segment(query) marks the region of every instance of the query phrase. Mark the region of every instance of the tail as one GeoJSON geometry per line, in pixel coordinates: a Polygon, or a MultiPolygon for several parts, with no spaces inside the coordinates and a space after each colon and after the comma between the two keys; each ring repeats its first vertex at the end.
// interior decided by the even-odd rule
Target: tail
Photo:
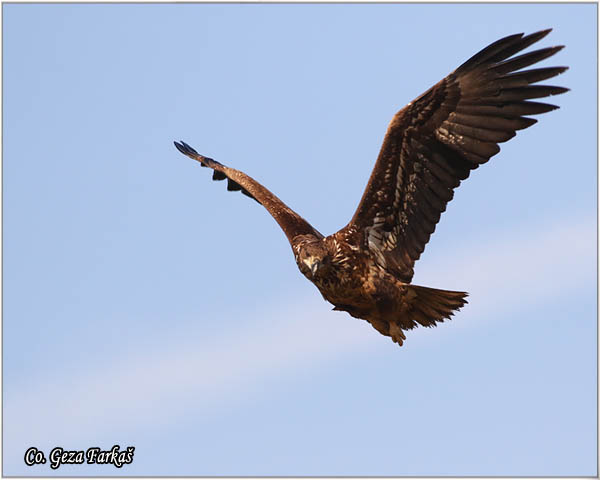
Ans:
{"type": "Polygon", "coordinates": [[[401,284],[400,289],[401,295],[399,301],[393,302],[385,301],[379,302],[377,310],[366,315],[358,315],[345,308],[335,308],[348,311],[354,317],[367,319],[374,328],[384,335],[391,337],[393,341],[401,345],[406,338],[403,330],[409,330],[421,325],[427,327],[434,327],[437,322],[441,322],[453,316],[454,312],[466,304],[467,293],[454,291],[442,290],[408,284],[401,284]]]}
{"type": "Polygon", "coordinates": [[[411,328],[415,326],[414,322],[426,327],[432,327],[436,325],[436,322],[442,322],[446,319],[450,319],[454,312],[458,310],[467,303],[466,297],[469,295],[465,292],[449,291],[414,285],[408,285],[408,287],[414,294],[411,302],[411,307],[407,313],[413,324],[411,328]]]}

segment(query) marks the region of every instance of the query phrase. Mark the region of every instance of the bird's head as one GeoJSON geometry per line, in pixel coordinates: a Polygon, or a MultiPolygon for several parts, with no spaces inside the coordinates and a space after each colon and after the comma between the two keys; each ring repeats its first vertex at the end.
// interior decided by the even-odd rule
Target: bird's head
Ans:
{"type": "Polygon", "coordinates": [[[296,256],[296,261],[302,273],[308,278],[312,280],[316,278],[324,276],[329,270],[331,266],[331,256],[325,244],[321,239],[304,243],[298,248],[298,253],[296,256]]]}

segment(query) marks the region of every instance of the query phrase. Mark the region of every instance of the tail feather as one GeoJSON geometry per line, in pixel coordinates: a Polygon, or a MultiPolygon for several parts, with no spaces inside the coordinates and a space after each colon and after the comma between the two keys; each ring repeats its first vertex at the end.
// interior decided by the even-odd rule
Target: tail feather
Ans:
{"type": "Polygon", "coordinates": [[[426,327],[433,327],[438,323],[450,318],[458,310],[467,303],[467,293],[463,292],[443,290],[408,284],[401,284],[400,289],[401,295],[397,301],[393,302],[386,298],[377,303],[376,309],[362,311],[350,308],[344,305],[338,305],[333,309],[348,311],[353,317],[366,319],[378,331],[382,334],[390,337],[401,346],[406,338],[404,331],[412,329],[420,325],[426,327]]]}
{"type": "Polygon", "coordinates": [[[458,310],[467,303],[466,297],[469,296],[467,292],[452,291],[436,289],[414,285],[410,285],[408,289],[412,289],[415,295],[411,303],[411,309],[407,312],[412,324],[411,328],[415,326],[414,322],[426,327],[431,327],[435,326],[437,322],[442,322],[446,319],[450,319],[454,312],[458,310]]]}

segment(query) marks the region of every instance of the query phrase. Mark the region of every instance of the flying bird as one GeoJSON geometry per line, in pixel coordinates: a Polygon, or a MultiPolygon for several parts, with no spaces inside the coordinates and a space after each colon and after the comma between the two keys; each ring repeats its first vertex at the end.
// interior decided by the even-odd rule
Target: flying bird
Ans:
{"type": "Polygon", "coordinates": [[[557,53],[563,46],[549,47],[514,56],[546,36],[551,28],[528,35],[514,34],[496,41],[476,54],[439,82],[395,114],[390,123],[372,173],[354,216],[346,226],[332,235],[324,236],[261,184],[246,174],[199,154],[184,142],[174,142],[179,151],[213,170],[213,180],[227,180],[227,190],[241,192],[264,206],[286,234],[301,273],[318,288],[325,300],[334,305],[333,310],[344,311],[356,318],[366,320],[379,332],[401,345],[406,338],[404,332],[417,326],[432,327],[450,317],[466,303],[467,292],[435,289],[411,284],[414,267],[455,190],[470,173],[500,151],[498,144],[513,138],[517,131],[531,126],[538,121],[528,116],[553,111],[557,106],[530,100],[567,92],[568,88],[536,84],[564,72],[569,67],[526,68],[557,53]]]}

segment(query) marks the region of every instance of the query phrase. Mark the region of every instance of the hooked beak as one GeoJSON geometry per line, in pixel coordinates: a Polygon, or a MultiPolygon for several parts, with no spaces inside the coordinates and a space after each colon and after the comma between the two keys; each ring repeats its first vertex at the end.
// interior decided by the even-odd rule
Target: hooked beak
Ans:
{"type": "Polygon", "coordinates": [[[321,263],[319,260],[315,260],[311,265],[310,268],[312,277],[313,276],[315,276],[316,272],[317,272],[321,265],[321,263]]]}
{"type": "Polygon", "coordinates": [[[313,257],[304,260],[305,265],[309,268],[312,277],[313,275],[313,278],[321,265],[321,262],[313,257]]]}

